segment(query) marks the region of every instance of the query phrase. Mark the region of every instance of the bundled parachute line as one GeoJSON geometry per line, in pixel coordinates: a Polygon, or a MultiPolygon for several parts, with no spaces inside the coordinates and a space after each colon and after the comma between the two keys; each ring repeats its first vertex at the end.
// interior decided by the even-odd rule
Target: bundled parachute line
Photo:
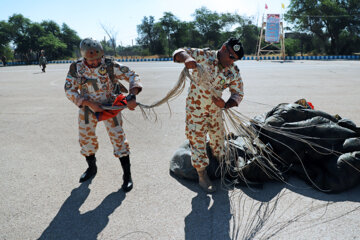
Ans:
{"type": "Polygon", "coordinates": [[[180,74],[180,75],[177,82],[173,88],[167,93],[165,97],[155,102],[150,105],[143,104],[141,103],[137,103],[138,107],[140,107],[140,108],[145,119],[151,119],[152,114],[153,115],[155,116],[155,121],[157,121],[157,115],[155,111],[154,112],[154,108],[162,105],[166,103],[168,106],[171,116],[171,109],[169,104],[169,100],[170,101],[176,98],[181,95],[185,88],[186,84],[186,76],[188,75],[188,71],[185,67],[180,74]]]}
{"type": "MultiPolygon", "coordinates": [[[[313,109],[312,104],[302,99],[293,104],[279,104],[264,116],[260,116],[250,119],[235,109],[224,109],[222,112],[226,135],[224,156],[219,159],[212,155],[212,151],[208,145],[207,153],[210,160],[210,165],[207,170],[211,178],[221,178],[224,187],[230,187],[238,183],[244,184],[251,188],[270,180],[281,181],[288,185],[287,179],[292,173],[303,179],[316,189],[323,192],[339,192],[355,186],[360,182],[360,130],[353,122],[313,109]]],[[[193,79],[188,69],[184,68],[181,72],[177,82],[164,98],[150,105],[137,103],[146,119],[151,119],[151,113],[155,114],[155,120],[157,119],[154,108],[166,103],[171,111],[169,101],[179,96],[185,88],[187,78],[191,81],[198,81],[197,84],[210,91],[213,96],[218,97],[211,84],[211,75],[198,63],[197,68],[198,80],[193,79]]],[[[187,157],[178,156],[171,159],[170,170],[180,177],[191,179],[197,179],[196,170],[189,164],[184,164],[184,161],[192,161],[187,157]],[[186,165],[193,169],[184,169],[186,165]]],[[[189,152],[189,146],[183,146],[189,152]]],[[[268,105],[267,104],[252,102],[256,104],[268,105]]]]}

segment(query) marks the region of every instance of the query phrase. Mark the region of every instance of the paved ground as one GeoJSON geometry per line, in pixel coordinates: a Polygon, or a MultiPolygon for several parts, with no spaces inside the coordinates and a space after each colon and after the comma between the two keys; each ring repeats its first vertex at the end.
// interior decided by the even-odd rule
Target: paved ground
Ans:
{"type": "MultiPolygon", "coordinates": [[[[262,190],[243,188],[231,190],[223,189],[212,195],[206,195],[192,182],[177,179],[169,175],[169,161],[173,153],[184,140],[184,105],[185,93],[171,103],[172,113],[171,118],[166,105],[157,109],[159,120],[156,124],[144,120],[139,109],[134,112],[123,111],[126,119],[124,125],[132,150],[131,159],[135,188],[126,195],[120,190],[122,173],[120,163],[112,154],[112,149],[104,127],[100,124],[97,132],[100,144],[98,155],[98,174],[91,184],[79,184],[78,179],[87,166],[79,152],[77,126],[77,108],[64,96],[63,85],[69,64],[49,65],[44,75],[37,66],[2,67],[0,73],[0,239],[189,239],[360,239],[360,187],[337,195],[329,195],[315,191],[299,180],[291,179],[289,183],[267,183],[262,190]]],[[[241,61],[239,65],[245,84],[246,99],[239,108],[245,115],[251,117],[269,110],[278,103],[295,101],[305,97],[318,109],[352,119],[356,124],[360,126],[360,61],[317,61],[271,62],[241,61]]],[[[138,100],[148,105],[162,96],[175,84],[183,65],[167,62],[157,63],[128,63],[132,68],[142,76],[144,89],[138,100]]]]}

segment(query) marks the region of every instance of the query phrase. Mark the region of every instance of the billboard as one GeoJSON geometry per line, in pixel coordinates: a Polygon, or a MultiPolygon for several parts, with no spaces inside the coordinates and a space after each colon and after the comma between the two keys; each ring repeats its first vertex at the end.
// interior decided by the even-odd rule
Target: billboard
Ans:
{"type": "Polygon", "coordinates": [[[265,41],[271,43],[278,43],[280,38],[280,14],[267,14],[266,28],[265,37],[265,41]]]}

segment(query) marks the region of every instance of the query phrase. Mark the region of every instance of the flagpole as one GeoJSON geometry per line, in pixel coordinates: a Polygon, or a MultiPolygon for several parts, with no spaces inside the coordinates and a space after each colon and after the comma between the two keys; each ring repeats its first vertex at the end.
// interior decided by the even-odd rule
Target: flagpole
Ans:
{"type": "Polygon", "coordinates": [[[281,54],[283,58],[283,61],[285,61],[285,36],[284,27],[285,29],[284,24],[285,26],[284,21],[284,11],[285,7],[284,3],[281,3],[282,12],[281,21],[281,26],[282,24],[281,29],[281,54]]]}

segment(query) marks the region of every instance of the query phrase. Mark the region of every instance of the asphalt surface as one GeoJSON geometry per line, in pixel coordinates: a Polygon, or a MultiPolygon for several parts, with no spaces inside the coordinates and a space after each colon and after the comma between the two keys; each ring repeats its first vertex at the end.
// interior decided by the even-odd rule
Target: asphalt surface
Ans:
{"type": "MultiPolygon", "coordinates": [[[[288,183],[266,183],[262,189],[251,189],[244,187],[232,189],[222,189],[211,195],[204,194],[196,183],[175,178],[169,174],[169,161],[175,151],[184,141],[186,91],[170,104],[171,113],[166,105],[155,109],[159,120],[155,123],[144,119],[139,109],[134,111],[124,110],[124,127],[130,144],[134,189],[126,194],[120,189],[122,182],[121,162],[112,155],[113,150],[103,125],[99,124],[97,131],[100,148],[97,154],[98,164],[98,173],[91,183],[78,184],[79,178],[87,166],[84,158],[80,155],[77,126],[77,108],[65,96],[63,87],[69,64],[49,64],[46,73],[41,73],[39,66],[0,67],[0,239],[165,239],[360,239],[360,186],[344,193],[330,195],[314,190],[300,180],[292,177],[288,183]]],[[[315,108],[350,119],[360,126],[360,61],[290,61],[286,62],[272,61],[240,61],[239,65],[245,86],[245,99],[238,108],[244,114],[249,117],[266,112],[279,103],[295,101],[303,97],[312,102],[315,108]]],[[[164,96],[175,83],[183,66],[170,62],[126,63],[141,76],[144,88],[138,98],[139,102],[150,104],[164,96]]],[[[218,180],[217,187],[222,188],[218,180]]]]}

